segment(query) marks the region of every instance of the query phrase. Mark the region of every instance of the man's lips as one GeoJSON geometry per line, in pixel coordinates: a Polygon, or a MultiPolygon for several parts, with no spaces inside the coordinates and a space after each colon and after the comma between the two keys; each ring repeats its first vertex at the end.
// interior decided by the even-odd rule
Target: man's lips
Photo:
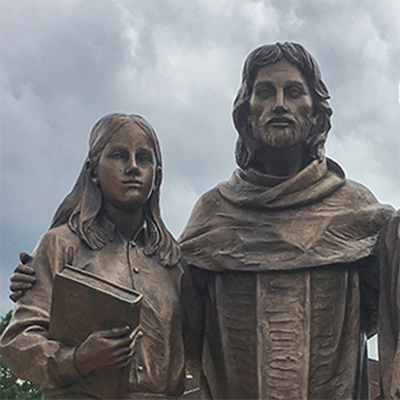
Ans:
{"type": "Polygon", "coordinates": [[[271,125],[275,127],[286,127],[290,125],[294,124],[294,122],[292,119],[285,117],[274,117],[270,119],[269,119],[267,123],[269,125],[271,125]]]}

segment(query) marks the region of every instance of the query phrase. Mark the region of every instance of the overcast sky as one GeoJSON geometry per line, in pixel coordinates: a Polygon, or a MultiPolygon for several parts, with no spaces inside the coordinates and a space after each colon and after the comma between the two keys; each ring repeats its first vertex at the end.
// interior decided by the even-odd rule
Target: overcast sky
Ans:
{"type": "Polygon", "coordinates": [[[164,158],[164,177],[162,205],[164,219],[175,236],[179,236],[198,197],[220,181],[228,179],[235,166],[233,153],[236,137],[231,118],[232,103],[240,83],[242,65],[247,54],[258,45],[280,41],[293,41],[303,44],[317,59],[332,97],[333,127],[327,145],[327,155],[341,164],[348,177],[367,185],[381,202],[400,208],[399,59],[400,13],[399,0],[334,0],[292,1],[288,0],[136,1],[111,0],[39,1],[1,0],[1,255],[0,315],[13,306],[8,299],[8,279],[17,263],[20,250],[31,252],[40,236],[47,230],[55,209],[73,185],[87,153],[89,132],[94,123],[105,114],[112,112],[138,113],[149,120],[159,134],[164,158]]]}

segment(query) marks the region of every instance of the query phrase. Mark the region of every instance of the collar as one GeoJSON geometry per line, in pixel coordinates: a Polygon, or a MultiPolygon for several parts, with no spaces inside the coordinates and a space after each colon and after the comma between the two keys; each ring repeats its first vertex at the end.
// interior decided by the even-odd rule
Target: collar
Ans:
{"type": "Polygon", "coordinates": [[[331,160],[325,158],[321,161],[315,160],[294,176],[286,179],[261,173],[252,169],[243,170],[239,169],[234,172],[231,178],[228,182],[224,182],[218,185],[218,190],[223,197],[230,202],[241,207],[258,208],[282,208],[305,205],[311,203],[329,195],[345,183],[345,176],[343,171],[338,164],[331,160]]]}
{"type": "Polygon", "coordinates": [[[148,242],[149,238],[149,232],[148,225],[146,219],[144,219],[142,226],[138,229],[130,241],[133,244],[139,244],[143,246],[146,246],[148,242]]]}
{"type": "MultiPolygon", "coordinates": [[[[122,239],[126,241],[118,230],[114,223],[104,216],[99,218],[99,226],[103,233],[110,242],[114,240],[117,235],[122,239]]],[[[145,247],[149,240],[149,230],[147,221],[144,219],[142,224],[129,241],[131,244],[138,245],[145,247]]]]}

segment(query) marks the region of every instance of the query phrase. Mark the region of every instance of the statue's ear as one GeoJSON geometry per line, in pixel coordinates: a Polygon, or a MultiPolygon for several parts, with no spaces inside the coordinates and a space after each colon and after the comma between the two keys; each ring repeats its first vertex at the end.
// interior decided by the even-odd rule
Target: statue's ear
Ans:
{"type": "Polygon", "coordinates": [[[159,166],[157,166],[155,173],[154,187],[160,187],[162,180],[162,168],[159,166]]]}
{"type": "Polygon", "coordinates": [[[97,168],[91,160],[87,160],[86,163],[85,167],[89,173],[90,180],[97,185],[99,184],[99,180],[98,175],[97,168]]]}
{"type": "Polygon", "coordinates": [[[312,121],[313,127],[314,132],[321,132],[324,130],[324,126],[325,122],[323,115],[320,112],[314,111],[314,113],[312,117],[312,121]]]}

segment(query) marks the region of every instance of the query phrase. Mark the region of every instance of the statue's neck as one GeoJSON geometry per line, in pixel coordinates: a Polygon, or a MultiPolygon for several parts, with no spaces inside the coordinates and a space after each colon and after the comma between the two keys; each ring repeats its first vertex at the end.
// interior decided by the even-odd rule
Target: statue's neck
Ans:
{"type": "Polygon", "coordinates": [[[142,207],[141,207],[134,211],[127,211],[125,212],[117,208],[106,202],[103,205],[103,212],[106,217],[113,223],[126,240],[131,240],[138,230],[143,224],[143,218],[142,207]]]}
{"type": "Polygon", "coordinates": [[[303,145],[299,145],[287,148],[273,148],[265,146],[257,152],[254,164],[251,166],[262,173],[279,177],[290,177],[295,175],[305,167],[309,161],[305,151],[303,145]]]}

